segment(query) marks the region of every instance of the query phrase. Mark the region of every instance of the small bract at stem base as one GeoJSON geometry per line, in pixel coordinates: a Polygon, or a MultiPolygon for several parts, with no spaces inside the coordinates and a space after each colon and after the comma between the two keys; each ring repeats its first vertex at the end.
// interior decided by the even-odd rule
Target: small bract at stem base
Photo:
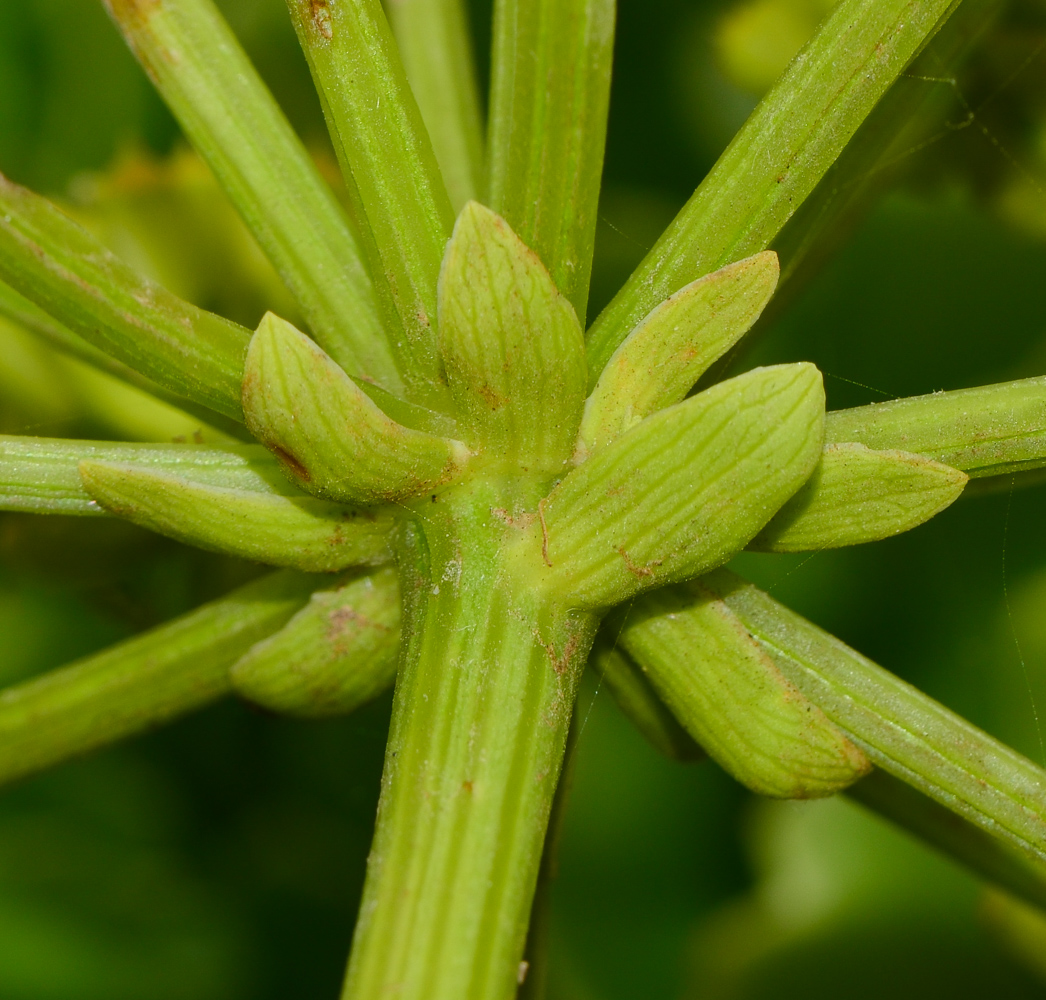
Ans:
{"type": "Polygon", "coordinates": [[[514,995],[548,819],[561,767],[578,681],[598,623],[594,615],[569,611],[538,598],[505,568],[505,544],[520,531],[549,484],[482,479],[418,501],[400,530],[399,554],[404,606],[404,640],[376,830],[344,995],[359,1000],[395,996],[400,1000],[503,1000],[514,995]]]}

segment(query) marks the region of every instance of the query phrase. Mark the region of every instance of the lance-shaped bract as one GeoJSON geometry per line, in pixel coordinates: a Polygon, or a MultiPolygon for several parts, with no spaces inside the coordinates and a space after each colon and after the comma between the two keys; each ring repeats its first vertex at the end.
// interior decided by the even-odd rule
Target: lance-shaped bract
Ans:
{"type": "Polygon", "coordinates": [[[499,216],[473,201],[461,211],[445,256],[439,286],[440,346],[463,437],[472,446],[487,449],[490,459],[533,470],[557,471],[570,456],[581,417],[586,383],[583,335],[572,307],[556,288],[543,264],[499,216]]]}
{"type": "Polygon", "coordinates": [[[453,222],[453,213],[424,124],[408,84],[379,0],[286,0],[319,93],[334,147],[362,226],[367,227],[367,246],[378,293],[385,307],[390,336],[407,392],[417,402],[438,406],[443,392],[435,343],[436,287],[441,259],[453,222]]]}
{"type": "Polygon", "coordinates": [[[697,582],[640,596],[626,614],[620,640],[678,720],[715,761],[742,783],[759,794],[788,798],[826,797],[848,786],[871,769],[867,756],[786,678],[722,601],[697,582]]]}
{"type": "Polygon", "coordinates": [[[393,0],[386,7],[407,77],[427,130],[454,211],[459,211],[468,200],[478,197],[482,180],[484,145],[472,44],[463,0],[393,0]]]}
{"type": "Polygon", "coordinates": [[[250,332],[230,321],[195,307],[134,272],[96,239],[44,199],[0,177],[0,278],[88,341],[171,391],[235,419],[242,419],[239,386],[250,332]]]}
{"type": "Polygon", "coordinates": [[[965,473],[922,456],[900,451],[875,451],[859,444],[826,444],[820,463],[808,480],[748,546],[755,551],[798,552],[860,544],[889,537],[923,524],[957,499],[969,479],[965,473]]]}
{"type": "Polygon", "coordinates": [[[373,288],[355,235],[334,196],[223,18],[210,0],[166,0],[162,3],[131,0],[105,0],[108,9],[184,130],[211,169],[294,296],[317,340],[352,374],[372,378],[391,391],[402,388],[392,352],[381,327],[373,288]]]}
{"type": "Polygon", "coordinates": [[[1046,466],[1046,376],[1012,382],[894,400],[830,413],[826,421],[826,440],[830,442],[858,442],[879,449],[901,449],[923,455],[967,472],[973,478],[1003,474],[1046,466]]]}
{"type": "Polygon", "coordinates": [[[855,741],[876,764],[987,831],[1046,862],[1046,771],[767,596],[728,571],[720,570],[705,577],[702,582],[721,597],[789,679],[855,741]]]}
{"type": "Polygon", "coordinates": [[[308,603],[279,631],[251,648],[231,669],[232,685],[238,694],[268,709],[302,717],[319,717],[348,714],[388,689],[395,678],[400,636],[400,604],[397,573],[389,567],[367,575],[357,575],[335,587],[314,591],[308,603]]]}
{"type": "Polygon", "coordinates": [[[332,572],[352,565],[385,563],[392,557],[387,540],[392,518],[385,512],[357,511],[311,496],[291,496],[203,484],[178,476],[133,465],[85,460],[78,467],[85,491],[109,512],[141,526],[195,546],[269,564],[316,572],[332,572]]]}
{"type": "Polygon", "coordinates": [[[355,511],[301,493],[287,481],[274,459],[258,445],[221,449],[182,445],[134,445],[0,436],[0,509],[79,515],[116,514],[160,533],[206,548],[268,563],[318,572],[334,571],[350,565],[380,563],[390,559],[387,538],[392,518],[385,512],[355,511]]]}
{"type": "Polygon", "coordinates": [[[615,18],[615,0],[499,0],[495,5],[489,136],[489,204],[504,217],[547,266],[555,282],[583,321],[587,305],[605,142],[615,18]]]}
{"type": "Polygon", "coordinates": [[[394,501],[434,489],[453,479],[470,454],[461,442],[409,429],[389,418],[316,344],[287,322],[268,313],[250,343],[243,379],[243,406],[248,429],[274,453],[297,484],[311,494],[348,503],[374,504],[394,501]]]}
{"type": "Polygon", "coordinates": [[[733,346],[754,324],[775,291],[780,268],[776,254],[768,250],[696,280],[660,304],[637,326],[609,360],[587,402],[579,438],[584,453],[590,453],[607,444],[652,413],[683,400],[709,366],[733,346]]]}
{"type": "Polygon", "coordinates": [[[682,761],[696,761],[702,759],[707,755],[683,727],[654,690],[643,673],[623,650],[608,636],[600,636],[590,654],[589,663],[625,715],[654,748],[669,758],[682,761]]]}
{"type": "Polygon", "coordinates": [[[0,692],[0,785],[157,725],[215,700],[230,691],[229,666],[255,643],[280,627],[300,608],[319,581],[315,578],[285,570],[251,583],[188,614],[75,663],[0,692]]]}
{"type": "Polygon", "coordinates": [[[529,556],[526,572],[563,599],[583,607],[606,606],[663,583],[685,579],[719,565],[746,545],[812,472],[822,451],[824,386],[815,366],[802,363],[755,369],[648,418],[567,475],[542,504],[521,545],[529,556]]]}

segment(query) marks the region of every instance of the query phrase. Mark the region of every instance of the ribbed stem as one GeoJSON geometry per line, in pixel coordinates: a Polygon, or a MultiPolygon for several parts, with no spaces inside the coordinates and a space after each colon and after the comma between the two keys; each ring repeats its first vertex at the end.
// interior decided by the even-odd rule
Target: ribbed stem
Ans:
{"type": "Polygon", "coordinates": [[[255,643],[279,630],[325,578],[285,571],[265,577],[177,619],[68,666],[0,692],[0,786],[160,724],[219,699],[230,691],[229,667],[255,643]]]}
{"type": "Polygon", "coordinates": [[[1000,838],[1041,863],[1046,863],[1046,771],[955,714],[726,570],[704,577],[791,682],[859,745],[877,765],[989,833],[1000,838]]]}
{"type": "Polygon", "coordinates": [[[430,138],[455,214],[470,200],[478,197],[484,158],[484,138],[480,115],[480,104],[466,6],[463,0],[394,0],[386,8],[408,79],[430,138]]]}
{"type": "Polygon", "coordinates": [[[377,827],[344,995],[355,1000],[393,996],[400,1000],[499,1000],[514,996],[546,827],[561,765],[578,679],[594,634],[595,620],[539,604],[501,568],[501,548],[516,530],[508,513],[524,499],[503,484],[481,483],[425,503],[401,534],[401,578],[404,594],[404,651],[397,683],[377,827]]]}

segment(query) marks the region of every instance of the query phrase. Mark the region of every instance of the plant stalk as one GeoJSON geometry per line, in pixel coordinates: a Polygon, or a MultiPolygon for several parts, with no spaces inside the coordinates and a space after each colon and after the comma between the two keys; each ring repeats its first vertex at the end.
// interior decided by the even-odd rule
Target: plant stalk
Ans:
{"type": "Polygon", "coordinates": [[[177,619],[75,663],[0,692],[0,786],[133,734],[147,730],[220,698],[231,691],[229,667],[255,643],[281,628],[325,578],[285,571],[265,577],[177,619]]]}
{"type": "Polygon", "coordinates": [[[591,328],[588,343],[590,372],[595,379],[620,343],[655,305],[694,279],[766,248],[823,177],[882,96],[956,6],[955,0],[842,0],[746,122],[694,194],[591,328]]]}
{"type": "Polygon", "coordinates": [[[1041,863],[1046,863],[1046,771],[773,600],[769,596],[722,569],[704,579],[721,597],[788,679],[866,752],[874,763],[977,826],[1041,863]]]}
{"type": "Polygon", "coordinates": [[[402,388],[390,345],[385,338],[358,237],[294,131],[211,0],[169,0],[163,3],[146,3],[135,0],[104,0],[113,18],[160,93],[298,302],[317,341],[353,375],[370,377],[391,392],[402,388]]]}
{"type": "Polygon", "coordinates": [[[466,202],[477,198],[482,178],[484,154],[484,136],[480,113],[480,103],[466,9],[462,0],[392,0],[387,10],[407,76],[427,130],[455,213],[459,212],[466,202]]]}
{"type": "Polygon", "coordinates": [[[562,762],[577,685],[596,627],[595,617],[544,605],[509,575],[501,557],[506,541],[519,530],[505,511],[534,507],[544,487],[525,497],[505,483],[481,480],[417,504],[415,519],[404,522],[399,545],[404,607],[404,639],[374,843],[343,997],[364,1000],[394,995],[400,1000],[501,1000],[515,994],[546,829],[562,762]]]}

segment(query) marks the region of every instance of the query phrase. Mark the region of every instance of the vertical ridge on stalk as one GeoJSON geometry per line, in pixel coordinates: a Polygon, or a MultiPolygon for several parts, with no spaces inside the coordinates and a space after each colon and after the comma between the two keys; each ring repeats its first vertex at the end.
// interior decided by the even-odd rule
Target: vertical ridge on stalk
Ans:
{"type": "Polygon", "coordinates": [[[296,31],[312,72],[341,169],[367,233],[366,245],[397,361],[410,399],[440,409],[444,394],[435,337],[437,280],[443,252],[453,224],[453,213],[428,134],[406,78],[380,0],[287,0],[296,31]]]}
{"type": "Polygon", "coordinates": [[[494,210],[503,215],[524,242],[539,254],[560,291],[570,300],[584,326],[592,260],[608,111],[615,14],[615,0],[498,0],[495,6],[492,79],[490,103],[488,201],[494,210]]]}
{"type": "Polygon", "coordinates": [[[454,211],[459,211],[467,201],[479,197],[484,161],[484,140],[474,61],[464,0],[392,0],[387,9],[408,79],[430,138],[454,211]]]}

